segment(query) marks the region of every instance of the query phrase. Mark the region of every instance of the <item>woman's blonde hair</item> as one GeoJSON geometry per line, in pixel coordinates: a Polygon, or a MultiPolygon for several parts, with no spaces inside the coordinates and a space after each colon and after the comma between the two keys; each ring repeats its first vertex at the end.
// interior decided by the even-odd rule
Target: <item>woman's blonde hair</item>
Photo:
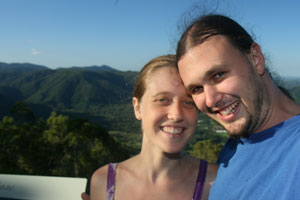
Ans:
{"type": "Polygon", "coordinates": [[[177,69],[177,63],[176,56],[174,55],[165,55],[154,58],[150,61],[143,67],[139,73],[138,77],[137,77],[133,95],[135,97],[139,100],[137,101],[141,101],[146,89],[146,82],[152,75],[156,70],[161,68],[164,67],[171,67],[177,69]]]}

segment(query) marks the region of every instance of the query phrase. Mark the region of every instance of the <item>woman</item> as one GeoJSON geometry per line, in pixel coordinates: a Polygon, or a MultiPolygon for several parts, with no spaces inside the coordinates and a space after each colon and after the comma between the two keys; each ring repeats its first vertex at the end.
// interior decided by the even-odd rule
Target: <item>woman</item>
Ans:
{"type": "Polygon", "coordinates": [[[137,79],[134,91],[134,96],[132,101],[136,118],[141,121],[142,130],[143,134],[141,152],[137,155],[129,159],[119,163],[109,164],[100,168],[92,175],[91,184],[91,200],[117,199],[119,200],[128,199],[132,200],[137,199],[169,199],[176,200],[207,199],[210,187],[215,178],[217,167],[216,165],[208,164],[205,161],[197,159],[183,153],[184,147],[195,131],[197,116],[197,110],[191,97],[187,94],[179,76],[176,66],[176,58],[172,55],[157,57],[144,66],[137,79]]]}

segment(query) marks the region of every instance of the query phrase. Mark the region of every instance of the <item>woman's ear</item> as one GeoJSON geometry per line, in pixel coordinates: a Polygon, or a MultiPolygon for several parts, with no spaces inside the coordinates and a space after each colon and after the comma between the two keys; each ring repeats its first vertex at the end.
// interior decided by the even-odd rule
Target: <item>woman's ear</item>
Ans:
{"type": "Polygon", "coordinates": [[[264,55],[262,54],[260,46],[256,43],[253,43],[251,46],[250,54],[251,54],[252,61],[256,71],[259,75],[263,75],[264,74],[266,69],[265,68],[265,62],[264,55]]]}
{"type": "Polygon", "coordinates": [[[132,101],[134,109],[134,111],[136,119],[140,120],[142,119],[141,114],[141,110],[140,106],[141,108],[139,100],[135,97],[133,97],[132,101]]]}

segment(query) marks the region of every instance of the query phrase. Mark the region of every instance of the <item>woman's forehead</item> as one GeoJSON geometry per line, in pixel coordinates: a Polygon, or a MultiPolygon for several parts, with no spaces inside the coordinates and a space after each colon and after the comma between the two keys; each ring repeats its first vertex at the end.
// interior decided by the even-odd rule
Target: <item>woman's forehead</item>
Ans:
{"type": "Polygon", "coordinates": [[[182,88],[183,89],[185,90],[182,82],[177,69],[174,67],[166,67],[158,69],[147,79],[146,83],[146,91],[151,90],[152,92],[165,91],[169,91],[174,93],[178,92],[182,92],[182,88]]]}
{"type": "Polygon", "coordinates": [[[177,68],[173,67],[169,67],[167,66],[165,67],[159,68],[152,72],[152,73],[148,78],[146,82],[146,85],[148,85],[154,82],[158,82],[162,81],[171,82],[178,84],[177,82],[181,83],[181,79],[177,68]]]}

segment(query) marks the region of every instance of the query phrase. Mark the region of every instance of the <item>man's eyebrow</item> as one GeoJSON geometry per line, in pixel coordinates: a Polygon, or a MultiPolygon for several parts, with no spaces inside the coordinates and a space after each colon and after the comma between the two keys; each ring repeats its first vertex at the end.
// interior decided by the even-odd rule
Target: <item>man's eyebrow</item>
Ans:
{"type": "Polygon", "coordinates": [[[219,64],[221,65],[216,65],[212,66],[210,70],[207,71],[204,75],[205,79],[209,77],[213,74],[217,72],[218,71],[223,71],[224,69],[224,67],[228,66],[224,64],[219,64]]]}
{"type": "MultiPolygon", "coordinates": [[[[205,81],[207,79],[212,76],[212,74],[216,73],[218,71],[223,70],[224,66],[225,67],[227,66],[223,64],[221,65],[215,65],[210,68],[212,69],[209,69],[209,70],[205,72],[204,76],[198,78],[200,79],[200,78],[205,81]]],[[[200,84],[198,83],[199,84],[193,83],[190,84],[185,87],[188,92],[190,93],[190,92],[193,88],[197,86],[201,86],[201,82],[200,84]]]]}

